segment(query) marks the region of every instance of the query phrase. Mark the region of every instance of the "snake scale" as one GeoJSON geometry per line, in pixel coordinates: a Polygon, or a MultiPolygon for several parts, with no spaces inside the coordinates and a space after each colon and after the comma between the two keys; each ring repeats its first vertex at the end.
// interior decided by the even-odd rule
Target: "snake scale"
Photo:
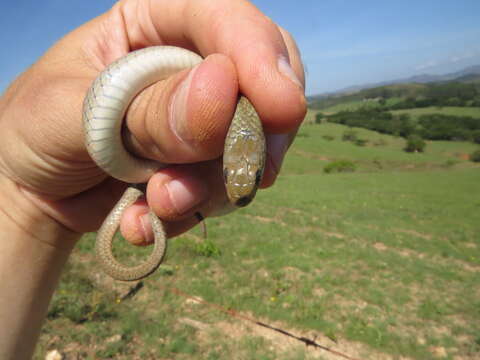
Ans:
{"type": "MultiPolygon", "coordinates": [[[[122,136],[122,122],[129,105],[136,95],[145,88],[180,71],[194,66],[203,60],[200,56],[188,50],[171,46],[154,46],[131,52],[106,67],[93,82],[86,95],[83,106],[83,122],[86,147],[93,161],[109,175],[119,180],[133,184],[145,184],[155,172],[167,165],[151,160],[138,158],[128,152],[123,145],[122,136]]],[[[250,101],[245,96],[240,95],[234,115],[225,140],[223,163],[223,174],[227,195],[231,203],[237,206],[245,206],[252,200],[262,179],[266,153],[265,138],[260,120],[250,101]]],[[[149,215],[154,235],[154,249],[145,261],[136,266],[128,267],[118,262],[114,257],[112,251],[113,238],[118,228],[123,211],[144,194],[139,186],[130,186],[106,218],[97,234],[95,251],[100,264],[106,273],[117,280],[130,281],[141,279],[155,271],[162,261],[166,251],[167,243],[163,224],[150,209],[149,215]]]]}

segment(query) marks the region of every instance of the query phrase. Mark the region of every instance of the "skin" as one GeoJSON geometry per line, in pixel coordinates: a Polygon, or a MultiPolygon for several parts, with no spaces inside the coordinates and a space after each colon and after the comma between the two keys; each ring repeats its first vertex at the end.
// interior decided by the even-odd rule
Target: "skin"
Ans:
{"type": "MultiPolygon", "coordinates": [[[[0,243],[0,359],[25,359],[30,357],[51,297],[64,264],[76,242],[84,232],[97,229],[125,188],[124,184],[107,177],[89,158],[84,146],[81,125],[82,101],[91,82],[106,65],[131,50],[147,46],[167,44],[191,49],[201,54],[206,60],[192,70],[182,72],[145,90],[135,99],[126,116],[128,148],[137,155],[179,165],[160,171],[151,178],[147,187],[147,200],[155,212],[166,224],[168,236],[178,235],[196,224],[195,212],[206,214],[221,208],[226,201],[222,183],[220,157],[226,132],[240,91],[251,100],[260,116],[267,134],[268,149],[267,165],[262,187],[272,186],[278,174],[283,157],[305,115],[304,74],[298,50],[292,38],[246,0],[171,1],[126,0],[119,2],[108,12],[85,24],[63,38],[14,82],[0,99],[0,119],[3,137],[0,148],[0,227],[5,235],[0,243]]],[[[122,232],[131,243],[144,244],[151,241],[146,203],[138,202],[124,214],[121,226],[122,232]]]]}

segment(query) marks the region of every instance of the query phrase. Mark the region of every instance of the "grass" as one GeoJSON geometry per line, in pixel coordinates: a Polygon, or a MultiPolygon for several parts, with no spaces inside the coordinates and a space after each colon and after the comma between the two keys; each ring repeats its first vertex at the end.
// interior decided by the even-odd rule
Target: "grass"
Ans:
{"type": "MultiPolygon", "coordinates": [[[[285,162],[282,174],[274,187],[260,192],[254,204],[227,217],[208,219],[209,239],[203,241],[199,228],[171,241],[166,262],[134,296],[122,299],[129,286],[111,281],[97,270],[92,254],[93,234],[87,234],[79,244],[52,303],[35,358],[43,359],[48,349],[59,349],[70,356],[85,359],[325,359],[329,353],[304,346],[277,333],[231,317],[217,310],[178,295],[174,288],[207,301],[277,326],[353,356],[365,359],[433,359],[441,352],[448,359],[477,359],[480,353],[480,199],[478,192],[480,168],[460,156],[473,150],[474,144],[459,142],[429,142],[424,154],[408,154],[402,151],[404,140],[357,128],[357,136],[369,142],[361,147],[341,140],[345,127],[333,124],[303,126],[285,162]],[[324,165],[337,160],[348,160],[356,164],[356,172],[327,174],[323,172],[324,165]]],[[[118,251],[128,254],[138,251],[121,243],[118,251]]]]}
{"type": "Polygon", "coordinates": [[[408,114],[414,118],[418,117],[422,115],[431,114],[439,114],[457,116],[467,116],[475,118],[480,118],[480,108],[476,107],[426,107],[424,108],[419,108],[399,110],[392,111],[392,113],[396,115],[403,114],[408,114]]]}
{"type": "MultiPolygon", "coordinates": [[[[357,110],[361,108],[379,108],[383,106],[376,100],[348,100],[332,106],[329,106],[320,110],[322,112],[328,115],[342,111],[353,111],[357,110]]],[[[385,105],[387,106],[391,106],[403,100],[402,98],[398,97],[391,97],[393,98],[388,98],[385,105]]]]}

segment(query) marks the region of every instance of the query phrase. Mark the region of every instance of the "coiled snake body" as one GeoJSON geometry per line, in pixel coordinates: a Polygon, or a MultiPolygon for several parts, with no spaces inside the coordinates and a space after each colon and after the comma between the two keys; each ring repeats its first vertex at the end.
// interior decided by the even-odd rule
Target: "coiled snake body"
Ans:
{"type": "MultiPolygon", "coordinates": [[[[181,70],[192,67],[203,60],[200,56],[188,50],[169,46],[155,46],[132,52],[109,65],[94,81],[85,98],[83,108],[83,123],[87,150],[96,164],[112,177],[133,184],[146,183],[153,173],[166,165],[151,160],[141,159],[132,155],[124,148],[122,140],[122,123],[126,110],[133,99],[144,88],[181,70]]],[[[265,140],[260,120],[254,108],[246,98],[241,96],[225,140],[224,155],[224,177],[228,198],[235,206],[245,206],[253,199],[262,177],[265,163],[265,140]]],[[[100,263],[104,271],[115,279],[127,281],[137,280],[147,276],[156,270],[162,261],[166,250],[166,238],[162,223],[150,209],[149,214],[155,239],[153,251],[144,262],[136,266],[128,267],[118,262],[112,254],[112,242],[124,210],[142,196],[143,192],[135,187],[129,187],[105,220],[97,234],[95,250],[100,263]]]]}

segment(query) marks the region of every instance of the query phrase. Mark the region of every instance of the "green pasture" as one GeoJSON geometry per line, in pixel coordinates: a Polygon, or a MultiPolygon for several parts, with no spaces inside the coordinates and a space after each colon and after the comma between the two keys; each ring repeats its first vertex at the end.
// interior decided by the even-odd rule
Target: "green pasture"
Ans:
{"type": "MultiPolygon", "coordinates": [[[[463,142],[428,142],[425,153],[408,154],[402,151],[405,140],[357,128],[358,137],[367,140],[364,147],[341,140],[346,127],[334,124],[309,124],[302,127],[274,187],[261,191],[252,205],[226,217],[207,219],[208,239],[203,239],[199,228],[170,241],[167,259],[160,269],[134,292],[129,285],[114,282],[100,272],[93,255],[94,234],[86,234],[74,253],[50,308],[48,320],[44,326],[35,359],[44,359],[48,350],[57,349],[74,359],[342,359],[330,352],[305,345],[277,332],[231,316],[202,302],[207,302],[266,323],[358,359],[479,359],[480,352],[480,167],[466,160],[464,155],[476,149],[475,144],[463,142]],[[356,164],[356,172],[324,174],[323,167],[336,160],[348,160],[356,164]],[[201,303],[180,294],[175,290],[202,299],[201,303]]],[[[144,256],[149,249],[139,251],[121,242],[117,248],[121,258],[131,258],[132,252],[144,256]]]]}
{"type": "Polygon", "coordinates": [[[420,108],[397,110],[391,112],[395,115],[404,114],[408,114],[413,117],[416,118],[422,115],[433,114],[438,114],[456,116],[467,116],[475,118],[480,118],[480,108],[476,107],[430,107],[420,108]]]}
{"type": "MultiPolygon", "coordinates": [[[[361,100],[355,99],[357,100],[348,100],[340,102],[337,104],[320,109],[322,110],[320,111],[328,115],[342,111],[355,111],[361,108],[378,108],[383,106],[376,100],[361,100]]],[[[387,99],[385,103],[386,106],[391,106],[401,101],[403,99],[399,97],[393,97],[387,99]]]]}

